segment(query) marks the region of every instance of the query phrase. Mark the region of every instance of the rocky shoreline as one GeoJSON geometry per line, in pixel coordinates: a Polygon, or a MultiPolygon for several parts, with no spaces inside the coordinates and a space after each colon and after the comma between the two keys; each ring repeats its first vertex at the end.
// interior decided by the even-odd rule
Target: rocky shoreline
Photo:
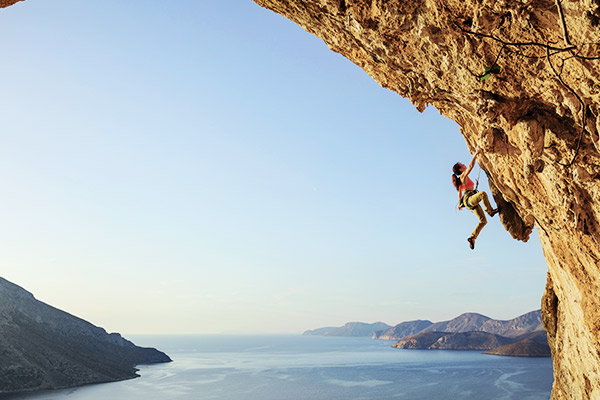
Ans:
{"type": "Polygon", "coordinates": [[[103,329],[81,319],[36,300],[34,296],[22,288],[0,277],[0,359],[0,394],[27,392],[52,389],[60,389],[80,386],[88,384],[119,381],[137,377],[137,365],[170,362],[169,356],[155,348],[140,348],[117,333],[108,333],[103,329]]]}
{"type": "Polygon", "coordinates": [[[536,310],[506,321],[493,319],[477,313],[464,313],[451,320],[434,323],[427,320],[406,321],[382,330],[375,330],[376,326],[386,325],[380,322],[373,324],[359,323],[355,322],[346,324],[342,327],[329,327],[306,331],[303,335],[346,336],[369,336],[377,340],[393,340],[397,342],[391,347],[403,349],[471,350],[486,351],[486,354],[509,356],[530,357],[551,357],[546,332],[542,329],[541,310],[536,310]],[[362,327],[360,331],[352,328],[362,327]]]}
{"type": "Polygon", "coordinates": [[[551,355],[545,331],[537,331],[533,333],[535,338],[521,338],[510,338],[485,332],[475,331],[473,332],[429,332],[413,335],[398,341],[391,347],[402,349],[439,350],[460,350],[485,351],[485,354],[506,356],[529,357],[550,357],[551,355]]]}

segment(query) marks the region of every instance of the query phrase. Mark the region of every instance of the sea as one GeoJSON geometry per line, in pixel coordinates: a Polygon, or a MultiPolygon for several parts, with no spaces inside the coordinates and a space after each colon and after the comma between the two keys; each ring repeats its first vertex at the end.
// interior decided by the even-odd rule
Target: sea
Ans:
{"type": "Polygon", "coordinates": [[[552,362],[550,358],[527,358],[486,355],[478,351],[404,350],[391,348],[393,342],[365,338],[288,335],[236,336],[143,336],[127,337],[142,347],[155,347],[165,352],[174,360],[170,363],[138,366],[140,378],[112,383],[89,385],[72,389],[40,392],[9,397],[10,399],[45,400],[121,400],[141,399],[164,400],[384,400],[390,399],[425,400],[469,399],[476,400],[549,400],[553,379],[552,362]]]}

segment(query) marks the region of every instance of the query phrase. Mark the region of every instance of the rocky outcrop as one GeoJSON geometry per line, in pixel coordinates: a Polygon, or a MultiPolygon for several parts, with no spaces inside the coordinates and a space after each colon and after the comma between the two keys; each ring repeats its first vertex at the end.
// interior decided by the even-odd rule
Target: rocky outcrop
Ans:
{"type": "Polygon", "coordinates": [[[419,333],[400,340],[391,347],[405,349],[429,349],[430,346],[434,344],[437,340],[450,334],[445,332],[430,332],[426,333],[419,333]]]}
{"type": "Polygon", "coordinates": [[[36,300],[33,295],[18,286],[0,278],[0,359],[0,393],[62,388],[94,383],[122,380],[137,377],[135,365],[172,361],[167,355],[155,349],[138,347],[116,333],[108,334],[105,330],[64,312],[36,300]]]}
{"type": "Polygon", "coordinates": [[[0,8],[2,8],[10,6],[20,1],[24,1],[22,0],[0,0],[0,8]]]}
{"type": "Polygon", "coordinates": [[[519,357],[551,357],[551,352],[547,341],[546,332],[544,331],[538,331],[515,338],[519,341],[517,342],[501,346],[486,352],[486,354],[519,357]]]}
{"type": "Polygon", "coordinates": [[[453,350],[491,350],[505,345],[515,343],[514,339],[509,338],[484,332],[424,332],[402,339],[391,347],[403,349],[453,350]]]}
{"type": "Polygon", "coordinates": [[[390,326],[382,322],[370,323],[350,322],[341,327],[328,327],[305,331],[303,335],[339,336],[348,337],[369,337],[373,335],[375,331],[385,330],[390,328],[390,326]]]}
{"type": "Polygon", "coordinates": [[[552,399],[600,399],[600,59],[600,3],[596,0],[537,0],[516,2],[503,0],[413,0],[254,0],[259,4],[285,16],[320,38],[334,51],[340,53],[359,66],[380,84],[406,97],[422,112],[429,104],[457,123],[470,151],[480,146],[484,151],[478,162],[488,174],[496,203],[503,207],[499,218],[516,240],[527,241],[533,226],[537,226],[548,266],[548,279],[542,303],[542,315],[553,357],[555,380],[552,399]]]}
{"type": "Polygon", "coordinates": [[[507,356],[530,357],[550,357],[550,352],[545,331],[538,331],[512,338],[481,331],[463,332],[435,332],[423,332],[403,338],[395,343],[392,347],[402,349],[441,350],[487,350],[486,354],[507,356]]]}

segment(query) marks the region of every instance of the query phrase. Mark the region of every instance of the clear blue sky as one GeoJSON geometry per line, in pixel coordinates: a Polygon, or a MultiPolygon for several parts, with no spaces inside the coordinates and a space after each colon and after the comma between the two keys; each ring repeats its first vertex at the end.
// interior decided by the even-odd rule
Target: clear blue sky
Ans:
{"type": "Polygon", "coordinates": [[[0,41],[4,61],[0,65],[0,185],[0,275],[28,289],[39,299],[115,332],[130,333],[290,333],[352,321],[397,323],[417,318],[441,321],[470,310],[505,320],[539,308],[547,270],[536,231],[528,244],[512,240],[496,218],[490,219],[473,252],[465,241],[478,220],[470,211],[456,211],[457,195],[450,181],[452,163],[471,160],[457,125],[431,108],[420,114],[405,98],[382,88],[363,71],[293,23],[247,0],[197,1],[26,1],[0,11],[0,41]]]}

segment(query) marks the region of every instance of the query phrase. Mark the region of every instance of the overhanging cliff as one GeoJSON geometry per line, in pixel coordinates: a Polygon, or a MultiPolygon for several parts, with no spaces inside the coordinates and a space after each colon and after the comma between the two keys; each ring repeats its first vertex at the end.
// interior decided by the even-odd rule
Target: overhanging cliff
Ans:
{"type": "Polygon", "coordinates": [[[2,8],[7,7],[16,3],[24,0],[0,0],[0,8],[2,8]]]}
{"type": "Polygon", "coordinates": [[[545,294],[542,300],[543,317],[553,354],[555,377],[553,399],[600,399],[600,153],[600,59],[600,0],[475,1],[471,0],[254,0],[259,4],[287,17],[326,42],[330,49],[343,55],[362,68],[382,86],[408,98],[421,111],[430,105],[457,122],[470,150],[480,147],[485,151],[479,161],[488,174],[496,202],[502,207],[501,220],[514,239],[526,241],[534,225],[538,228],[549,270],[545,294]]]}

